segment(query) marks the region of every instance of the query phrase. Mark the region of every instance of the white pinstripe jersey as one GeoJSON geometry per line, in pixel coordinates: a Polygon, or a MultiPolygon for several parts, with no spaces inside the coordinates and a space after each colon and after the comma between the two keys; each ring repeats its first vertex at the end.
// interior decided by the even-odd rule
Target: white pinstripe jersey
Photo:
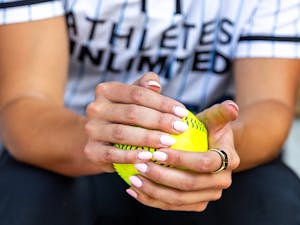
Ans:
{"type": "Polygon", "coordinates": [[[24,0],[20,1],[8,0],[0,0],[0,24],[14,23],[47,18],[65,14],[68,22],[70,45],[70,66],[69,79],[66,90],[65,99],[66,105],[76,112],[83,114],[87,103],[93,100],[95,87],[98,83],[108,81],[132,82],[145,72],[150,70],[159,74],[163,85],[163,93],[180,101],[196,110],[202,109],[228,93],[232,84],[231,73],[231,61],[236,58],[247,57],[272,57],[299,58],[300,0],[170,0],[51,0],[24,0]]]}

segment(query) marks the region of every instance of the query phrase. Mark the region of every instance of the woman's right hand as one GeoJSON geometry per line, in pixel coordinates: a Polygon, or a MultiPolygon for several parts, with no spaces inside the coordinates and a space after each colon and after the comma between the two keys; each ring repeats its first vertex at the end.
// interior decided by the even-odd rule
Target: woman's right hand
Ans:
{"type": "Polygon", "coordinates": [[[171,146],[175,141],[168,133],[174,134],[183,132],[186,128],[185,123],[180,119],[188,113],[182,104],[170,98],[160,95],[160,85],[158,76],[152,73],[147,73],[132,85],[125,84],[114,82],[103,83],[98,85],[95,92],[95,100],[89,104],[86,111],[88,121],[86,124],[85,129],[88,136],[88,140],[84,150],[87,157],[93,162],[101,167],[104,172],[115,172],[111,163],[135,163],[144,162],[152,158],[152,153],[145,151],[124,151],[115,147],[110,143],[116,143],[140,146],[147,146],[155,148],[163,148],[171,146]]]}

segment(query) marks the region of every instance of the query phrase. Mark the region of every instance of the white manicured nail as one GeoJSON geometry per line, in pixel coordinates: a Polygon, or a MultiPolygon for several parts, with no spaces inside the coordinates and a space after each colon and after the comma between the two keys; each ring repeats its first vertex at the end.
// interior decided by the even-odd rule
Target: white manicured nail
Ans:
{"type": "Polygon", "coordinates": [[[159,84],[157,81],[151,80],[149,82],[148,80],[148,85],[151,86],[152,86],[156,87],[161,88],[160,82],[159,84]]]}
{"type": "Polygon", "coordinates": [[[187,123],[186,123],[182,121],[174,121],[173,126],[174,129],[181,132],[185,131],[189,128],[188,127],[187,123]]]}
{"type": "Polygon", "coordinates": [[[147,160],[151,159],[153,155],[152,154],[152,153],[147,151],[143,151],[143,152],[138,153],[138,158],[142,160],[147,160]]]}
{"type": "Polygon", "coordinates": [[[167,154],[163,152],[159,151],[155,151],[153,154],[153,158],[156,160],[161,161],[165,161],[167,158],[167,154]]]}
{"type": "Polygon", "coordinates": [[[135,166],[135,167],[139,172],[144,173],[147,171],[148,167],[145,163],[138,163],[133,165],[135,166]]]}
{"type": "Polygon", "coordinates": [[[142,186],[143,183],[142,182],[137,176],[131,176],[129,179],[131,184],[136,187],[138,187],[138,188],[142,186]]]}
{"type": "Polygon", "coordinates": [[[162,135],[160,138],[161,145],[162,144],[168,146],[170,146],[176,143],[176,139],[168,135],[162,135]]]}
{"type": "Polygon", "coordinates": [[[127,189],[126,192],[131,196],[134,198],[137,198],[137,193],[131,189],[127,189]]]}
{"type": "Polygon", "coordinates": [[[235,109],[235,111],[237,111],[238,113],[239,109],[238,105],[233,102],[229,102],[231,103],[227,103],[235,109]]]}
{"type": "Polygon", "coordinates": [[[180,117],[184,117],[188,115],[188,113],[187,109],[184,108],[179,106],[175,106],[173,110],[175,115],[179,116],[180,117]]]}

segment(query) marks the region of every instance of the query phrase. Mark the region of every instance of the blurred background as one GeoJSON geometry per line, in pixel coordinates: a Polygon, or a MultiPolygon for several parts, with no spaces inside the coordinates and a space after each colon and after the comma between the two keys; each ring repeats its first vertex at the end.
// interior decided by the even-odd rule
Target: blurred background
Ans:
{"type": "Polygon", "coordinates": [[[298,93],[298,97],[296,107],[295,117],[293,125],[289,136],[286,142],[285,146],[284,155],[284,159],[286,162],[297,174],[300,178],[300,89],[299,87],[298,93]]]}

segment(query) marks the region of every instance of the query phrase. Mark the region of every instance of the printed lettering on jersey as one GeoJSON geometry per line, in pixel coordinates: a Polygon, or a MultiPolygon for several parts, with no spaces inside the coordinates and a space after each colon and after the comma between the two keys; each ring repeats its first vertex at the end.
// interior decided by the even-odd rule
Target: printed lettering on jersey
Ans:
{"type": "Polygon", "coordinates": [[[215,12],[209,12],[215,16],[207,17],[201,15],[201,7],[197,7],[195,14],[198,12],[199,16],[192,16],[190,11],[193,9],[193,5],[188,5],[184,7],[185,2],[173,0],[162,3],[161,12],[159,6],[155,5],[151,5],[148,1],[133,1],[134,3],[107,4],[112,9],[102,9],[100,6],[94,13],[77,11],[75,7],[68,10],[66,17],[70,36],[70,51],[73,58],[80,62],[88,63],[105,71],[118,74],[126,73],[133,70],[139,72],[147,71],[151,70],[167,78],[171,77],[170,72],[174,74],[180,73],[183,69],[188,59],[192,58],[190,72],[205,72],[210,71],[215,74],[221,75],[229,72],[230,68],[230,52],[222,51],[219,47],[231,45],[233,40],[234,21],[230,18],[218,14],[218,7],[215,7],[215,12]],[[117,11],[119,15],[109,14],[113,10],[117,11]]]}
{"type": "MultiPolygon", "coordinates": [[[[88,2],[82,0],[72,1],[66,1],[66,17],[70,40],[71,68],[70,80],[65,100],[73,107],[75,103],[74,93],[80,93],[82,99],[83,91],[89,89],[94,90],[90,83],[96,84],[100,82],[111,81],[117,81],[131,83],[144,73],[151,70],[160,76],[163,87],[163,94],[176,99],[188,105],[196,105],[197,108],[201,108],[220,97],[226,88],[225,82],[230,78],[232,52],[236,45],[238,32],[241,28],[236,22],[246,20],[240,18],[240,11],[243,6],[242,1],[231,1],[226,4],[222,1],[168,0],[161,1],[155,0],[122,0],[108,1],[92,0],[88,2]]],[[[90,97],[85,97],[91,99],[95,96],[90,91],[90,97]]]]}
{"type": "Polygon", "coordinates": [[[153,71],[159,75],[163,86],[163,94],[176,99],[198,112],[226,95],[231,86],[231,61],[237,57],[280,57],[284,55],[293,58],[295,50],[295,43],[268,41],[270,37],[277,36],[281,38],[269,40],[291,40],[283,37],[294,35],[299,25],[299,15],[294,1],[276,1],[276,4],[271,5],[265,0],[260,1],[230,0],[226,1],[218,0],[118,0],[111,1],[99,0],[67,0],[65,5],[67,22],[70,40],[70,52],[71,56],[70,69],[70,76],[65,97],[67,105],[79,112],[84,112],[84,106],[94,98],[94,88],[99,83],[109,81],[116,81],[130,84],[147,71],[153,71]]]}

